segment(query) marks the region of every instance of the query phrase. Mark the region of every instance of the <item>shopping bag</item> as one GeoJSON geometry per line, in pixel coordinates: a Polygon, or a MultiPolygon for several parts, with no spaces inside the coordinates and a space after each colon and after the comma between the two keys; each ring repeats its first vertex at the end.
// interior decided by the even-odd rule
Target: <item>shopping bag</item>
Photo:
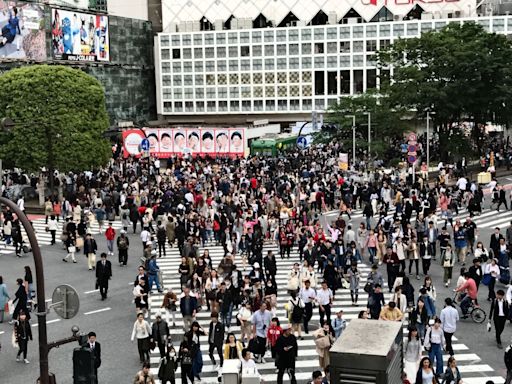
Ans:
{"type": "Polygon", "coordinates": [[[11,341],[13,348],[18,349],[19,347],[16,337],[14,329],[12,333],[11,341]]]}
{"type": "Polygon", "coordinates": [[[82,248],[84,245],[84,241],[82,237],[78,237],[76,240],[76,247],[78,248],[82,248]]]}
{"type": "Polygon", "coordinates": [[[7,304],[8,306],[8,312],[11,316],[14,312],[14,310],[15,308],[12,300],[9,300],[7,304]]]}
{"type": "Polygon", "coordinates": [[[488,286],[490,284],[491,280],[491,274],[487,273],[483,275],[481,282],[482,284],[488,286]]]}

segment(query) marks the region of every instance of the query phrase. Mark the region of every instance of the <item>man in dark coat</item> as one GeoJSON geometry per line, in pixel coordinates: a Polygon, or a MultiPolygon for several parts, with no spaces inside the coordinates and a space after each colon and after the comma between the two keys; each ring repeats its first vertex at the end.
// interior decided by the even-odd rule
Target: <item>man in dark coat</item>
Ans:
{"type": "Polygon", "coordinates": [[[103,252],[101,255],[101,260],[97,262],[96,267],[96,283],[99,288],[102,300],[105,300],[107,297],[108,285],[109,281],[112,276],[112,271],[111,262],[107,258],[107,254],[103,252]]]}
{"type": "Polygon", "coordinates": [[[214,366],[218,365],[213,354],[216,348],[220,361],[220,367],[224,366],[223,365],[223,347],[225,336],[225,328],[223,324],[218,321],[218,312],[211,312],[211,321],[209,327],[208,339],[209,345],[209,356],[214,366]]]}
{"type": "Polygon", "coordinates": [[[287,370],[290,377],[291,384],[296,384],[297,382],[295,376],[295,364],[298,353],[298,347],[296,338],[291,331],[291,327],[288,325],[283,325],[283,334],[277,339],[275,347],[276,353],[279,358],[277,362],[278,373],[277,378],[277,384],[282,384],[284,372],[287,370]]]}

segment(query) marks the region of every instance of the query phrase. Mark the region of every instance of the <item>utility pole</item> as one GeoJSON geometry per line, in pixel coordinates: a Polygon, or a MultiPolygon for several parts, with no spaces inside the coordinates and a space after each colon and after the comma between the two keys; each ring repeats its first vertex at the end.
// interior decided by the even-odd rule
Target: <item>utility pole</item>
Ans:
{"type": "Polygon", "coordinates": [[[352,142],[353,150],[353,160],[352,158],[353,165],[355,165],[356,155],[356,137],[355,133],[356,123],[356,116],[354,115],[347,115],[346,118],[352,118],[352,134],[353,144],[352,142]]]}

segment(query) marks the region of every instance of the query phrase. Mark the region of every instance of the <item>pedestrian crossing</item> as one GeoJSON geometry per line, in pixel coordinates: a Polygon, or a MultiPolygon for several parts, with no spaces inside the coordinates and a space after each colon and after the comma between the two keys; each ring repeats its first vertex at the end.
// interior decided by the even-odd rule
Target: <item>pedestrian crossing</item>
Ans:
{"type": "MultiPolygon", "coordinates": [[[[31,221],[36,234],[36,237],[40,246],[51,245],[51,233],[46,231],[46,227],[45,218],[43,217],[31,221]]],[[[0,239],[0,254],[13,254],[15,250],[14,246],[6,244],[4,239],[0,239]]],[[[89,230],[92,235],[100,234],[100,229],[97,221],[93,220],[90,224],[89,230]]],[[[60,243],[63,241],[60,239],[65,221],[61,220],[58,224],[58,229],[56,233],[56,243],[60,243]]],[[[116,220],[112,222],[113,228],[118,232],[122,227],[121,220],[116,220]]],[[[28,245],[28,238],[25,230],[22,226],[22,231],[24,243],[28,245]]],[[[105,230],[109,222],[105,220],[103,231],[105,230]]]]}
{"type": "MultiPolygon", "coordinates": [[[[471,351],[454,336],[453,345],[459,367],[465,384],[481,384],[488,380],[492,380],[497,384],[504,384],[504,379],[497,374],[491,366],[481,363],[480,357],[471,351]]],[[[310,334],[303,334],[304,340],[297,340],[299,348],[296,366],[296,379],[300,382],[311,380],[312,371],[319,369],[319,362],[313,338],[312,333],[319,325],[319,310],[315,308],[310,323],[310,334]]],[[[343,317],[347,322],[358,317],[359,312],[366,308],[367,295],[362,289],[366,280],[366,276],[370,271],[370,267],[364,264],[359,264],[361,279],[358,306],[352,306],[350,291],[346,289],[338,290],[332,307],[332,319],[338,309],[343,309],[344,313],[343,317]]],[[[284,259],[276,258],[278,271],[276,277],[276,282],[278,287],[277,310],[275,314],[284,325],[288,322],[284,305],[288,302],[289,298],[286,287],[288,279],[288,274],[294,264],[298,259],[298,250],[293,250],[290,259],[284,259]]],[[[175,248],[167,247],[167,256],[159,259],[158,263],[163,275],[163,281],[165,289],[171,289],[176,293],[180,293],[180,283],[178,269],[180,262],[179,251],[175,248]]],[[[202,383],[215,383],[221,374],[212,364],[208,355],[208,343],[206,335],[200,341],[203,360],[202,383]]],[[[258,370],[266,384],[278,382],[274,362],[267,351],[266,363],[257,364],[258,370]]],[[[184,333],[182,329],[183,323],[179,309],[176,313],[176,326],[169,329],[177,351],[184,333]]],[[[154,321],[157,313],[162,313],[165,320],[165,312],[161,312],[160,308],[163,298],[162,294],[155,293],[150,296],[150,320],[154,321]]],[[[218,246],[207,247],[215,268],[224,256],[223,248],[218,246]]],[[[210,319],[210,312],[204,307],[197,315],[196,319],[204,329],[208,330],[210,319]]],[[[159,355],[158,348],[151,352],[151,369],[154,374],[158,374],[159,355]]],[[[231,330],[239,340],[240,334],[240,327],[236,325],[236,309],[234,309],[231,330]]],[[[271,249],[278,256],[278,248],[274,245],[264,245],[263,256],[271,249]]],[[[181,376],[181,368],[177,368],[176,377],[177,381],[181,376]]],[[[386,291],[385,296],[386,302],[390,300],[392,295],[386,291]]],[[[404,321],[404,335],[407,336],[407,321],[404,321]]],[[[446,366],[449,355],[444,355],[443,359],[446,366]]]]}
{"type": "MultiPolygon", "coordinates": [[[[476,223],[478,228],[492,228],[499,227],[502,229],[509,226],[512,220],[512,210],[502,210],[498,212],[496,209],[484,208],[481,214],[477,214],[471,219],[476,223]]],[[[357,209],[352,212],[350,221],[345,213],[342,217],[343,219],[349,222],[366,222],[366,218],[363,214],[361,209],[357,209]]],[[[458,214],[453,213],[453,222],[460,219],[463,223],[468,216],[469,218],[469,213],[465,207],[460,207],[458,214]]],[[[438,207],[436,211],[438,222],[438,227],[442,227],[446,222],[445,218],[441,218],[441,211],[438,207]]],[[[335,210],[324,213],[324,215],[328,216],[330,221],[334,217],[338,217],[340,211],[336,210],[335,210]]],[[[391,207],[388,211],[387,219],[392,219],[395,212],[395,207],[391,207]]],[[[378,216],[374,215],[371,221],[372,226],[375,226],[378,216]]],[[[410,223],[415,224],[417,218],[414,213],[410,223]]]]}

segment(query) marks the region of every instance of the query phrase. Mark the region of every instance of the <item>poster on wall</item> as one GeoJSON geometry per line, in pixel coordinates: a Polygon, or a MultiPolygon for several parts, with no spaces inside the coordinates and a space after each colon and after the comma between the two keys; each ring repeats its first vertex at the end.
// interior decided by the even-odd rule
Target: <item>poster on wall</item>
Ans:
{"type": "Polygon", "coordinates": [[[52,15],[51,19],[52,25],[51,31],[52,37],[52,53],[54,58],[58,60],[85,61],[110,61],[109,42],[109,30],[108,17],[105,15],[97,15],[59,9],[52,9],[52,15]]]}
{"type": "Polygon", "coordinates": [[[155,157],[162,158],[167,158],[175,156],[181,157],[185,155],[198,156],[221,156],[238,157],[245,156],[246,141],[245,128],[223,128],[215,129],[193,128],[181,129],[183,128],[146,128],[142,129],[128,129],[123,132],[123,153],[125,158],[132,156],[139,157],[141,153],[140,144],[144,137],[148,139],[150,144],[150,154],[155,157]]]}
{"type": "Polygon", "coordinates": [[[0,57],[14,59],[28,59],[41,61],[46,59],[45,23],[44,16],[44,9],[42,5],[18,1],[0,1],[0,26],[1,30],[0,43],[0,57]]]}

